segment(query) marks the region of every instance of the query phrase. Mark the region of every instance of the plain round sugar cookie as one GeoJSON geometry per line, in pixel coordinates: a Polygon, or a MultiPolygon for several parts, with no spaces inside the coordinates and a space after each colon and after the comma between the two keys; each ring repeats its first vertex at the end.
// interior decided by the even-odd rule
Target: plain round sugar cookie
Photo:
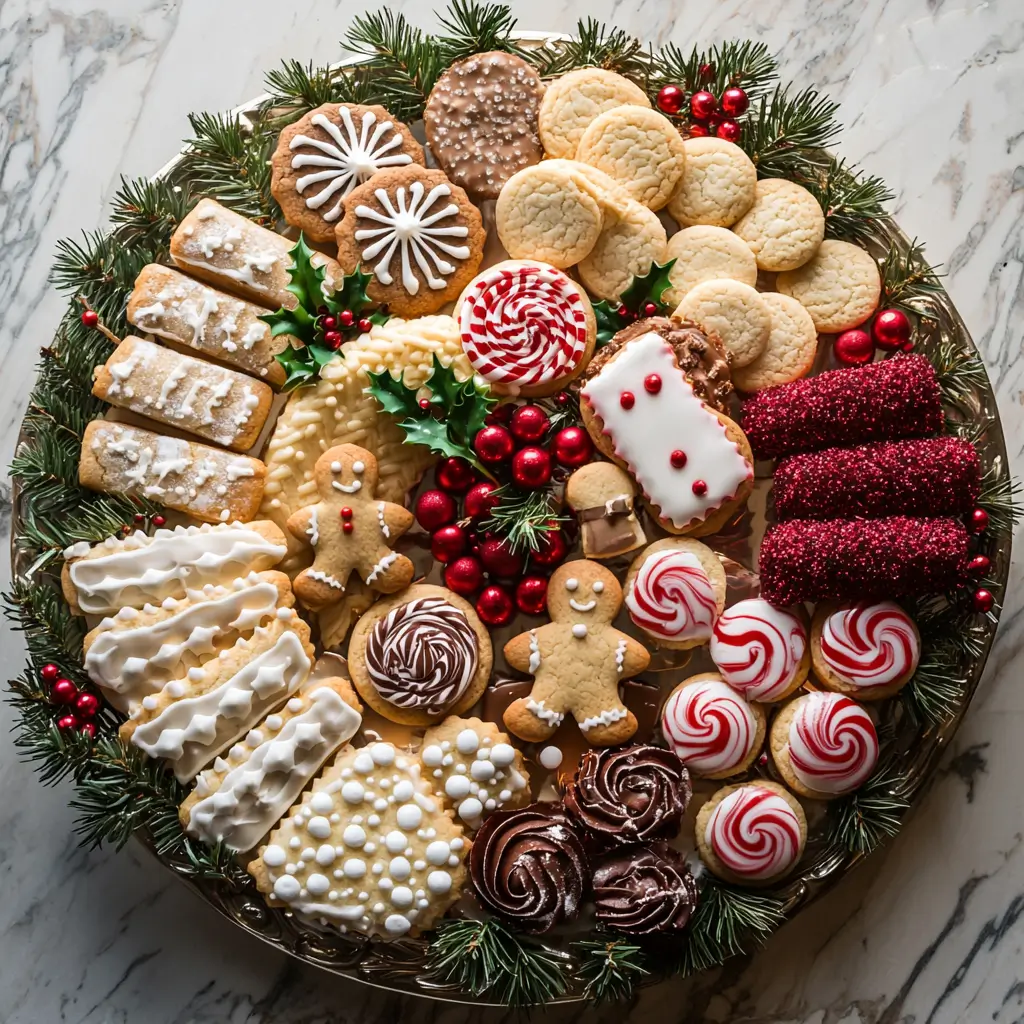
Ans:
{"type": "Polygon", "coordinates": [[[819,203],[807,189],[784,179],[765,179],[757,182],[753,204],[749,210],[732,228],[751,248],[761,270],[773,272],[789,271],[800,267],[813,257],[824,237],[825,224],[824,215],[819,203]]]}
{"type": "Polygon", "coordinates": [[[687,293],[673,315],[697,323],[707,332],[716,334],[732,357],[733,368],[749,365],[765,350],[771,331],[771,315],[768,307],[754,287],[728,278],[702,282],[687,293]]]}
{"type": "Polygon", "coordinates": [[[606,217],[604,229],[593,249],[577,266],[579,276],[592,296],[601,299],[617,299],[630,284],[634,276],[647,274],[654,262],[663,263],[666,257],[667,236],[665,228],[656,214],[640,203],[630,200],[626,214],[621,217],[609,212],[606,217]]]}
{"type": "Polygon", "coordinates": [[[579,142],[576,158],[605,172],[623,185],[634,199],[653,210],[661,209],[668,203],[683,173],[685,158],[684,144],[679,132],[669,119],[655,110],[640,105],[627,105],[609,110],[599,116],[588,126],[579,142]]]}
{"type": "Polygon", "coordinates": [[[705,225],[696,225],[680,230],[668,240],[666,256],[676,261],[669,272],[671,287],[664,293],[664,301],[671,306],[678,305],[691,289],[705,281],[728,278],[753,287],[757,280],[757,262],[748,245],[727,228],[705,225]]]}
{"type": "Polygon", "coordinates": [[[597,201],[603,212],[614,214],[621,217],[626,216],[631,205],[634,201],[625,187],[605,172],[591,165],[575,160],[547,160],[544,165],[548,167],[563,167],[568,171],[577,185],[597,201]]]}
{"type": "Polygon", "coordinates": [[[838,240],[827,240],[822,242],[813,258],[798,269],[778,275],[776,286],[779,292],[793,297],[806,308],[819,332],[838,333],[859,326],[867,320],[878,306],[881,292],[881,279],[877,263],[871,255],[856,245],[838,240]]]}
{"type": "Polygon", "coordinates": [[[771,316],[771,328],[765,349],[755,360],[743,367],[733,367],[733,381],[737,389],[748,394],[804,377],[812,369],[817,351],[817,332],[811,316],[797,300],[787,295],[773,292],[759,293],[771,316]]]}
{"type": "Polygon", "coordinates": [[[684,140],[685,166],[678,188],[668,204],[669,213],[681,226],[704,225],[730,227],[748,212],[755,200],[757,177],[755,165],[740,147],[728,141],[714,137],[700,137],[684,140]]]}
{"type": "Polygon", "coordinates": [[[513,175],[501,190],[495,208],[496,226],[501,243],[511,258],[541,260],[562,270],[583,260],[598,241],[603,225],[602,209],[597,200],[579,184],[571,170],[563,166],[551,167],[552,161],[529,167],[513,175]]]}
{"type": "Polygon", "coordinates": [[[626,105],[650,107],[650,101],[642,89],[633,82],[614,72],[598,68],[582,68],[563,75],[548,85],[541,102],[538,120],[540,138],[547,156],[554,158],[574,158],[584,131],[598,116],[613,108],[626,105]]]}

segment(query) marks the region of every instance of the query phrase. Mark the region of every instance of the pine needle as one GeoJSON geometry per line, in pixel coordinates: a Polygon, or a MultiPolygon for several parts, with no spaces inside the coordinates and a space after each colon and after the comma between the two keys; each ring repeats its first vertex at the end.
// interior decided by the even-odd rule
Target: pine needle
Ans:
{"type": "Polygon", "coordinates": [[[507,4],[480,3],[475,0],[453,0],[446,12],[437,16],[443,31],[434,41],[440,52],[444,64],[448,65],[473,54],[497,50],[525,56],[524,52],[510,36],[517,22],[507,4]]]}
{"type": "Polygon", "coordinates": [[[267,73],[265,77],[265,86],[270,96],[262,108],[266,126],[278,132],[310,111],[327,103],[346,103],[361,104],[374,102],[374,85],[365,69],[359,66],[336,70],[326,66],[316,67],[311,61],[307,66],[294,59],[283,61],[280,67],[267,73]]]}
{"type": "Polygon", "coordinates": [[[875,220],[885,216],[885,205],[894,199],[894,195],[879,176],[862,176],[855,168],[847,167],[844,161],[831,160],[820,172],[801,182],[819,201],[825,216],[827,238],[838,239],[863,245],[873,237],[875,220]]]}
{"type": "Polygon", "coordinates": [[[910,314],[927,315],[930,311],[930,300],[942,292],[941,276],[937,268],[930,265],[925,258],[923,245],[915,239],[906,247],[896,242],[892,243],[881,265],[882,288],[880,306],[899,308],[910,314]]]}
{"type": "Polygon", "coordinates": [[[559,516],[552,494],[543,489],[521,493],[510,485],[503,485],[495,493],[500,500],[482,526],[485,531],[492,531],[500,537],[505,538],[514,552],[540,550],[544,540],[544,534],[558,529],[561,523],[566,521],[565,516],[559,516]]]}
{"type": "Polygon", "coordinates": [[[907,781],[900,771],[890,765],[881,767],[864,785],[854,792],[831,803],[829,807],[829,839],[835,845],[851,853],[867,855],[886,839],[895,836],[899,831],[903,814],[909,806],[909,802],[901,793],[907,781]]]}
{"type": "Polygon", "coordinates": [[[573,947],[578,954],[579,960],[576,970],[576,976],[583,984],[583,996],[594,1003],[630,1001],[639,982],[651,973],[645,966],[644,948],[621,939],[602,941],[583,941],[575,943],[573,947]]]}
{"type": "Polygon", "coordinates": [[[579,20],[571,40],[554,42],[546,46],[529,51],[526,55],[543,77],[554,77],[581,67],[596,67],[623,75],[646,89],[650,73],[650,54],[641,41],[620,29],[606,26],[591,17],[579,20]]]}
{"type": "Polygon", "coordinates": [[[687,56],[676,44],[667,44],[654,56],[650,87],[653,94],[665,84],[677,84],[688,92],[706,88],[719,97],[726,88],[740,86],[752,102],[765,93],[778,79],[777,63],[765,43],[746,40],[730,40],[699,51],[695,46],[687,56]]]}
{"type": "Polygon", "coordinates": [[[839,105],[813,89],[806,89],[791,93],[789,87],[777,86],[771,96],[763,96],[744,122],[740,144],[756,165],[759,177],[783,177],[797,180],[813,178],[815,168],[827,166],[827,158],[822,151],[835,140],[841,129],[834,117],[839,105]]]}

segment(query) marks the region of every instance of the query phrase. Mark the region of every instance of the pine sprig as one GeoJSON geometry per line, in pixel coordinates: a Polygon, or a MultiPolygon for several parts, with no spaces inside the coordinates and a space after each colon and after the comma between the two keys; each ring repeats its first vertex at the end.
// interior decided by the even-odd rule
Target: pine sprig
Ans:
{"type": "Polygon", "coordinates": [[[743,88],[751,102],[761,96],[774,84],[778,77],[778,66],[765,43],[746,40],[730,40],[713,46],[706,50],[698,50],[695,46],[687,56],[676,44],[667,44],[654,56],[650,87],[652,94],[666,84],[677,84],[689,92],[706,88],[718,96],[728,87],[737,86],[743,88]]]}
{"type": "Polygon", "coordinates": [[[885,215],[885,205],[894,199],[894,195],[879,176],[863,176],[854,168],[847,167],[844,161],[831,160],[819,173],[801,182],[817,198],[825,215],[826,237],[861,244],[866,243],[872,236],[873,222],[885,215]]]}
{"type": "Polygon", "coordinates": [[[494,533],[507,540],[513,552],[536,551],[541,548],[546,533],[557,530],[566,519],[557,513],[557,505],[552,495],[545,489],[522,492],[509,485],[504,485],[493,493],[498,497],[498,501],[483,524],[483,529],[494,533]]]}
{"type": "Polygon", "coordinates": [[[830,818],[828,836],[831,843],[853,854],[866,855],[899,831],[903,814],[910,805],[902,792],[907,780],[900,771],[891,765],[884,765],[856,791],[831,803],[829,809],[830,818]]]}
{"type": "Polygon", "coordinates": [[[278,131],[316,108],[328,103],[345,103],[361,104],[374,101],[374,86],[365,69],[359,66],[341,69],[333,69],[327,66],[304,65],[297,60],[289,59],[265,75],[265,86],[269,95],[262,108],[264,124],[268,127],[278,131]]]}
{"type": "Polygon", "coordinates": [[[839,105],[813,89],[804,89],[794,93],[787,87],[777,86],[771,96],[762,96],[745,120],[740,144],[754,163],[761,178],[784,177],[799,181],[813,178],[815,169],[827,166],[828,158],[822,151],[836,139],[841,129],[834,116],[839,105]]]}
{"type": "Polygon", "coordinates": [[[579,20],[571,40],[555,42],[528,52],[527,56],[542,77],[554,77],[582,67],[595,67],[615,72],[632,80],[646,89],[650,71],[650,55],[640,40],[619,29],[606,26],[591,17],[579,20]]]}
{"type": "Polygon", "coordinates": [[[576,976],[583,984],[583,996],[594,1003],[630,1001],[639,982],[652,972],[645,966],[645,954],[642,947],[619,938],[602,941],[583,941],[573,944],[578,956],[576,976]]]}
{"type": "Polygon", "coordinates": [[[73,615],[63,595],[53,586],[42,583],[31,583],[15,578],[9,593],[2,595],[4,616],[13,623],[11,628],[24,634],[26,644],[32,661],[39,666],[54,661],[66,676],[84,684],[86,676],[81,660],[85,633],[84,620],[73,615]]]}
{"type": "Polygon", "coordinates": [[[999,532],[1012,532],[1022,513],[1020,498],[1022,482],[1006,474],[1001,466],[993,465],[986,470],[982,477],[978,505],[988,514],[991,527],[999,532]]]}
{"type": "Polygon", "coordinates": [[[987,375],[982,360],[977,353],[961,348],[952,338],[942,338],[937,346],[931,358],[943,397],[946,401],[958,406],[970,408],[976,403],[978,393],[987,383],[987,375]]]}
{"type": "Polygon", "coordinates": [[[915,239],[905,247],[896,242],[892,243],[881,265],[881,307],[899,308],[912,315],[928,315],[931,308],[931,300],[942,292],[941,275],[936,267],[931,266],[925,258],[923,245],[915,239]]]}
{"type": "Polygon", "coordinates": [[[452,0],[445,14],[437,16],[443,31],[434,41],[446,66],[473,54],[497,50],[525,56],[524,51],[510,36],[517,22],[510,7],[504,4],[480,3],[475,0],[452,0]]]}
{"type": "Polygon", "coordinates": [[[171,236],[178,225],[191,209],[196,200],[187,181],[180,185],[169,179],[127,179],[122,176],[120,189],[115,193],[110,220],[116,226],[118,243],[131,247],[142,247],[148,251],[151,262],[160,262],[166,257],[171,236]]]}

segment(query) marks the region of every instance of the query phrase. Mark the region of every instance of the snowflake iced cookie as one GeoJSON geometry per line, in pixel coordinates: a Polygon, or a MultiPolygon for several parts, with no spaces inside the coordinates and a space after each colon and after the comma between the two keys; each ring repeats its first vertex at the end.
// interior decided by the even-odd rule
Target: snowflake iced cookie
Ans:
{"type": "Polygon", "coordinates": [[[733,368],[733,381],[737,390],[748,394],[804,377],[812,370],[817,351],[817,333],[812,317],[797,300],[787,295],[773,292],[764,292],[759,295],[771,316],[771,328],[765,348],[760,355],[747,365],[733,368]]]}
{"type": "Polygon", "coordinates": [[[615,464],[603,461],[590,463],[573,472],[566,483],[565,498],[579,521],[583,553],[586,558],[608,559],[635,549],[646,543],[646,536],[636,514],[635,503],[637,488],[627,472],[615,464]]]}
{"type": "Polygon", "coordinates": [[[316,462],[314,472],[321,501],[291,514],[287,524],[289,532],[313,549],[313,565],[298,574],[294,582],[295,593],[308,608],[319,610],[343,598],[350,575],[355,571],[368,587],[381,593],[393,593],[408,585],[415,571],[412,561],[392,549],[393,542],[413,524],[414,516],[401,505],[380,500],[376,495],[378,462],[370,452],[355,445],[347,444],[327,449],[316,462]]]}
{"type": "Polygon", "coordinates": [[[439,76],[428,97],[423,116],[424,127],[431,152],[452,181],[463,187],[475,200],[495,199],[506,180],[519,170],[539,162],[543,155],[537,128],[538,112],[543,85],[536,71],[520,57],[500,50],[472,55],[453,64],[439,76]]]}
{"type": "Polygon", "coordinates": [[[463,348],[476,373],[483,377],[498,394],[538,396],[555,393],[580,374],[593,354],[596,336],[596,321],[590,299],[571,278],[557,268],[534,261],[508,260],[488,268],[469,283],[459,299],[454,313],[459,322],[463,348]]]}
{"type": "Polygon", "coordinates": [[[689,291],[706,280],[731,279],[753,287],[757,280],[757,262],[748,245],[729,229],[713,226],[696,225],[681,229],[668,240],[665,257],[675,261],[669,272],[671,286],[662,297],[669,306],[677,306],[689,291]]]}
{"type": "Polygon", "coordinates": [[[653,263],[665,263],[667,242],[666,231],[657,214],[636,201],[629,200],[627,207],[620,215],[610,211],[606,212],[604,227],[595,245],[577,267],[577,272],[590,294],[602,299],[617,299],[635,276],[647,274],[653,263]]]}
{"type": "Polygon", "coordinates": [[[624,586],[626,607],[632,621],[658,645],[666,648],[683,650],[709,643],[717,619],[725,607],[727,580],[721,562],[712,550],[700,542],[683,538],[667,538],[650,545],[631,563],[624,586]]]}
{"type": "Polygon", "coordinates": [[[776,285],[778,291],[799,301],[809,313],[816,330],[823,333],[837,333],[862,325],[878,306],[881,290],[881,279],[877,261],[862,248],[844,241],[826,240],[821,243],[813,257],[797,269],[779,275],[776,285]]]}
{"type": "Polygon", "coordinates": [[[754,288],[739,281],[727,279],[703,281],[686,294],[673,315],[697,323],[708,333],[715,333],[730,354],[733,367],[743,367],[754,361],[766,348],[771,329],[771,317],[768,307],[754,288]]]}
{"type": "Polygon", "coordinates": [[[774,272],[794,270],[806,263],[813,257],[824,237],[825,222],[822,210],[817,200],[810,192],[801,186],[784,179],[764,179],[757,182],[753,204],[747,212],[733,227],[734,232],[749,245],[756,258],[759,269],[774,272]]]}
{"type": "Polygon", "coordinates": [[[389,720],[408,725],[434,725],[446,714],[461,714],[474,705],[486,688],[493,662],[490,636],[470,603],[443,587],[418,583],[373,606],[357,623],[350,638],[348,660],[353,682],[368,706],[389,720]]]}
{"type": "Polygon", "coordinates": [[[447,179],[442,171],[412,165],[383,171],[349,193],[344,202],[344,215],[335,228],[339,262],[347,274],[359,266],[372,275],[367,294],[400,316],[413,317],[433,313],[455,298],[479,269],[486,234],[479,211],[472,204],[464,190],[447,179]]]}
{"type": "Polygon", "coordinates": [[[470,829],[476,829],[491,812],[525,806],[532,800],[529,779],[522,754],[509,743],[509,737],[494,724],[475,718],[463,719],[451,715],[442,723],[427,730],[418,755],[423,765],[424,777],[432,784],[435,796],[452,809],[457,820],[470,829]]]}
{"type": "Polygon", "coordinates": [[[689,138],[684,142],[685,166],[678,187],[668,205],[668,211],[681,226],[710,225],[729,228],[749,211],[755,200],[757,177],[755,165],[740,147],[728,141],[714,137],[689,138]]]}
{"type": "Polygon", "coordinates": [[[304,918],[337,926],[339,930],[395,938],[428,930],[458,898],[466,878],[464,862],[470,845],[461,828],[441,807],[422,775],[419,759],[382,741],[363,748],[343,750],[272,833],[248,869],[271,906],[282,907],[304,918]]]}
{"type": "Polygon", "coordinates": [[[651,657],[640,643],[610,625],[622,605],[622,590],[614,574],[596,562],[581,560],[563,564],[549,580],[547,606],[551,622],[513,638],[505,645],[504,654],[511,668],[533,675],[534,683],[530,696],[516,700],[506,710],[502,719],[509,730],[524,740],[540,742],[552,736],[568,713],[573,716],[591,746],[610,746],[625,742],[637,731],[637,718],[620,699],[619,683],[644,671],[651,657]]]}
{"type": "Polygon", "coordinates": [[[668,203],[684,173],[685,148],[678,130],[667,117],[647,106],[629,105],[610,109],[597,116],[583,132],[577,148],[576,159],[602,170],[625,188],[633,199],[653,210],[661,209],[668,203]]]}
{"type": "Polygon", "coordinates": [[[425,164],[424,152],[406,125],[395,121],[383,106],[329,103],[313,109],[281,132],[271,161],[272,173],[271,189],[281,208],[287,222],[318,242],[334,241],[334,227],[343,214],[343,201],[352,190],[383,169],[425,164]]]}
{"type": "Polygon", "coordinates": [[[614,72],[598,68],[581,68],[561,76],[547,86],[540,105],[538,123],[541,141],[548,157],[573,159],[585,130],[600,115],[613,108],[627,105],[645,107],[650,107],[650,101],[642,89],[633,82],[614,72]]]}

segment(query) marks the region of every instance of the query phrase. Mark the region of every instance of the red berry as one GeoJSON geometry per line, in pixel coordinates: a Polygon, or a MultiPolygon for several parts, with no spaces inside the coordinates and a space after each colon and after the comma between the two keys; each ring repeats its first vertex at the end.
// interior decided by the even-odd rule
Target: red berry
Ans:
{"type": "Polygon", "coordinates": [[[662,87],[656,95],[656,104],[659,110],[668,115],[676,115],[682,110],[685,103],[685,92],[679,85],[669,84],[662,87]]]}
{"type": "Polygon", "coordinates": [[[503,462],[511,457],[514,449],[513,437],[505,427],[496,424],[483,427],[476,435],[473,442],[474,450],[482,461],[487,464],[495,464],[503,462]]]}
{"type": "Polygon", "coordinates": [[[738,143],[742,134],[742,128],[735,120],[727,119],[720,122],[715,128],[715,135],[719,138],[734,143],[738,143]]]}
{"type": "Polygon", "coordinates": [[[706,125],[698,123],[694,123],[689,126],[688,132],[690,137],[706,137],[710,135],[709,129],[706,125]]]}
{"type": "Polygon", "coordinates": [[[449,563],[444,572],[445,584],[453,591],[462,596],[469,596],[477,590],[483,581],[483,571],[481,563],[477,558],[470,556],[462,556],[449,563]]]}
{"type": "Polygon", "coordinates": [[[456,505],[451,496],[440,490],[432,489],[422,493],[416,501],[415,514],[418,523],[426,530],[431,532],[454,521],[456,517],[456,505]]]}
{"type": "Polygon", "coordinates": [[[983,532],[989,526],[989,515],[984,509],[978,508],[971,513],[970,522],[970,526],[971,532],[978,534],[983,532]]]}
{"type": "Polygon", "coordinates": [[[351,310],[346,309],[341,311],[338,316],[338,322],[345,328],[351,327],[355,320],[355,316],[351,310]]]}
{"type": "Polygon", "coordinates": [[[749,107],[749,98],[743,89],[734,86],[726,89],[721,95],[721,108],[724,113],[732,118],[738,117],[745,113],[749,107]]]}
{"type": "Polygon", "coordinates": [[[989,571],[991,563],[989,558],[984,555],[976,555],[969,563],[967,567],[967,572],[975,576],[981,576],[989,571]]]}
{"type": "Polygon", "coordinates": [[[485,421],[489,424],[496,424],[509,425],[517,407],[514,404],[508,403],[497,405],[487,416],[485,421]]]}
{"type": "Polygon", "coordinates": [[[653,373],[645,377],[644,382],[644,387],[647,392],[651,394],[658,394],[662,387],[662,380],[659,374],[653,373]]]}
{"type": "Polygon", "coordinates": [[[482,481],[473,486],[466,494],[463,504],[465,516],[475,519],[483,518],[498,504],[500,499],[495,495],[498,487],[493,481],[482,481]]]}
{"type": "Polygon", "coordinates": [[[75,702],[75,712],[82,718],[88,719],[94,717],[100,708],[100,700],[95,694],[88,692],[82,692],[77,698],[75,702]]]}
{"type": "Polygon", "coordinates": [[[75,701],[79,694],[78,688],[70,679],[64,678],[59,678],[53,684],[51,688],[51,700],[57,704],[70,704],[75,701]]]}
{"type": "Polygon", "coordinates": [[[559,564],[565,558],[568,549],[565,539],[556,523],[552,527],[541,534],[540,547],[531,553],[530,560],[538,566],[549,567],[559,564]]]}
{"type": "Polygon", "coordinates": [[[984,614],[990,612],[994,605],[994,598],[990,591],[981,587],[973,593],[972,603],[975,611],[984,614]]]}
{"type": "Polygon", "coordinates": [[[578,468],[589,461],[593,453],[593,444],[588,433],[584,428],[577,426],[562,428],[555,437],[552,448],[556,461],[563,466],[570,468],[578,468]]]}
{"type": "Polygon", "coordinates": [[[489,585],[481,593],[476,603],[476,611],[482,621],[487,625],[493,627],[499,627],[505,625],[510,621],[515,610],[515,606],[512,598],[504,588],[496,585],[489,585]]]}
{"type": "Polygon", "coordinates": [[[547,416],[539,406],[533,405],[525,405],[516,409],[512,416],[510,427],[513,437],[520,441],[529,443],[539,441],[546,433],[551,425],[547,416]]]}
{"type": "Polygon", "coordinates": [[[870,336],[865,331],[858,329],[852,329],[839,334],[833,342],[833,348],[837,361],[848,366],[864,365],[872,360],[874,353],[874,344],[870,336]]]}
{"type": "Polygon", "coordinates": [[[43,681],[52,682],[57,679],[59,672],[59,667],[53,663],[48,663],[41,667],[40,674],[43,681]]]}
{"type": "Polygon", "coordinates": [[[717,110],[717,101],[713,94],[705,90],[700,90],[693,93],[690,99],[690,105],[692,116],[699,120],[706,120],[717,110]]]}
{"type": "Polygon", "coordinates": [[[517,585],[515,598],[517,607],[522,613],[532,615],[540,615],[546,610],[547,580],[540,576],[525,576],[517,585]]]}
{"type": "Polygon", "coordinates": [[[531,489],[545,486],[551,479],[551,456],[545,449],[534,446],[528,446],[515,453],[512,462],[512,476],[514,481],[518,486],[531,489]]]}
{"type": "Polygon", "coordinates": [[[77,728],[79,724],[78,720],[75,715],[69,713],[58,718],[56,723],[58,728],[64,732],[71,731],[77,728]]]}
{"type": "Polygon", "coordinates": [[[141,513],[136,513],[133,518],[134,522],[138,524],[144,523],[146,519],[145,515],[141,513]]]}
{"type": "Polygon", "coordinates": [[[357,326],[359,331],[364,334],[369,333],[373,325],[372,321],[368,318],[362,318],[358,321],[357,326]]]}
{"type": "Polygon", "coordinates": [[[484,541],[480,546],[480,559],[486,571],[498,577],[507,578],[517,577],[522,571],[524,562],[523,556],[514,551],[507,540],[495,538],[484,541]]]}
{"type": "Polygon", "coordinates": [[[876,314],[871,327],[872,336],[876,345],[881,348],[888,350],[894,350],[901,349],[910,339],[911,327],[909,319],[903,311],[896,309],[886,309],[876,314]]]}
{"type": "Polygon", "coordinates": [[[654,317],[658,312],[658,307],[653,301],[647,301],[642,308],[643,315],[646,317],[654,317]]]}
{"type": "Polygon", "coordinates": [[[82,724],[79,730],[81,734],[85,735],[90,739],[95,739],[97,732],[96,725],[92,722],[87,722],[82,724]]]}
{"type": "Polygon", "coordinates": [[[333,330],[325,332],[324,337],[324,342],[327,347],[333,349],[339,348],[342,343],[342,336],[338,331],[333,330]]]}
{"type": "Polygon", "coordinates": [[[457,494],[466,491],[477,479],[477,474],[469,462],[459,457],[449,457],[442,460],[437,469],[435,475],[436,483],[447,492],[457,494]]]}
{"type": "Polygon", "coordinates": [[[162,515],[153,515],[152,520],[151,519],[153,525],[157,527],[163,527],[166,523],[166,518],[162,515]]]}
{"type": "Polygon", "coordinates": [[[432,534],[431,541],[431,552],[435,560],[442,563],[449,563],[464,553],[467,545],[467,535],[465,530],[456,524],[441,527],[432,534]]]}
{"type": "Polygon", "coordinates": [[[700,81],[708,82],[715,76],[715,64],[708,62],[701,64],[698,72],[700,81]]]}
{"type": "Polygon", "coordinates": [[[417,403],[420,408],[427,411],[430,407],[430,400],[426,398],[420,398],[417,403]]]}
{"type": "Polygon", "coordinates": [[[322,327],[324,331],[333,331],[337,326],[337,321],[335,317],[331,316],[327,316],[322,319],[322,327]]]}
{"type": "Polygon", "coordinates": [[[88,309],[81,314],[81,322],[88,327],[93,327],[97,326],[99,319],[98,315],[94,310],[88,309]]]}

